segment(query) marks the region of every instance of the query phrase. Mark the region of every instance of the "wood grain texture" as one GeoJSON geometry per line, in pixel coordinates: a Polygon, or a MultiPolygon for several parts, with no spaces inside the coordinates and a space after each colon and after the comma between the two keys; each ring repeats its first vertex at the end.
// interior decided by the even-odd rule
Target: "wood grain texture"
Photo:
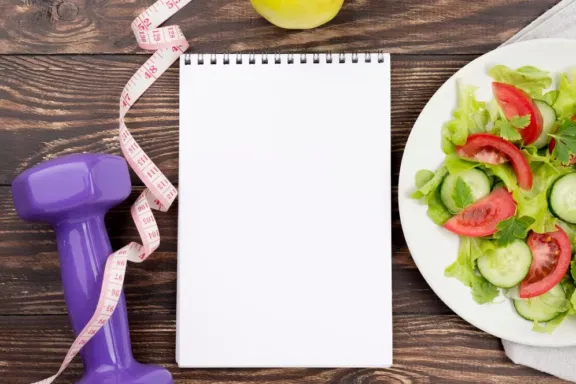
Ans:
{"type": "MultiPolygon", "coordinates": [[[[118,101],[121,90],[136,69],[145,61],[145,57],[133,56],[122,56],[20,57],[0,57],[0,114],[2,121],[0,136],[3,152],[0,168],[0,185],[8,185],[19,172],[44,160],[71,153],[90,151],[121,154],[117,138],[118,101]],[[107,71],[99,70],[106,65],[111,68],[107,71]]],[[[403,56],[392,57],[392,155],[394,184],[397,179],[404,147],[414,121],[428,100],[443,82],[476,56],[403,56]]],[[[178,68],[176,64],[150,88],[129,112],[126,119],[128,127],[144,149],[171,181],[177,182],[178,158],[178,135],[179,101],[178,68]]],[[[141,181],[134,177],[133,182],[141,185],[141,181]]]]}
{"type": "MultiPolygon", "coordinates": [[[[173,314],[156,314],[138,317],[131,314],[130,319],[132,343],[135,356],[139,361],[166,366],[172,372],[177,383],[197,384],[220,383],[259,383],[290,384],[294,383],[317,384],[325,383],[342,384],[426,384],[430,383],[559,384],[564,382],[511,363],[502,352],[500,342],[475,329],[453,316],[446,315],[442,316],[398,315],[394,318],[395,365],[390,369],[225,369],[178,369],[174,363],[175,325],[173,314]]],[[[71,331],[66,316],[6,316],[0,318],[0,374],[4,377],[11,377],[10,384],[28,383],[51,375],[58,367],[71,341],[71,331]]],[[[73,383],[83,371],[78,357],[63,375],[59,383],[73,383]]]]}
{"type": "MultiPolygon", "coordinates": [[[[329,51],[382,49],[395,53],[441,53],[478,54],[493,49],[557,2],[559,0],[501,0],[479,1],[443,0],[347,0],[339,15],[330,23],[318,29],[305,31],[287,31],[274,27],[255,13],[248,0],[194,0],[173,17],[169,23],[180,25],[194,52],[299,51],[329,51]]],[[[9,16],[0,18],[0,45],[2,54],[107,53],[130,53],[139,52],[129,26],[133,19],[153,2],[141,0],[126,1],[122,0],[0,0],[0,14],[9,16]]]]}

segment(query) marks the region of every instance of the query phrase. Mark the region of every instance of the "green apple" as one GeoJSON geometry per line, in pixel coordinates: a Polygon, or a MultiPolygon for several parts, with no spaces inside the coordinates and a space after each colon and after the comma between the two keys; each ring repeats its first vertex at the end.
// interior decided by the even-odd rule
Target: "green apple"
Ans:
{"type": "Polygon", "coordinates": [[[337,15],[341,8],[344,0],[251,0],[252,5],[259,14],[276,26],[287,29],[309,29],[318,27],[330,21],[337,15]]]}

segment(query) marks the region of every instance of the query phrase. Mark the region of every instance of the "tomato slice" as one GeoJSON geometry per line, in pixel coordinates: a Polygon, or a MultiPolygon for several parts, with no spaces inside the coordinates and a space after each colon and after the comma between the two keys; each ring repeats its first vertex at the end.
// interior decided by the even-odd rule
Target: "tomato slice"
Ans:
{"type": "Polygon", "coordinates": [[[539,109],[533,100],[528,94],[512,85],[498,82],[494,82],[492,85],[494,95],[497,102],[502,109],[507,119],[511,119],[517,116],[522,116],[529,115],[531,119],[529,125],[519,131],[523,139],[525,145],[530,144],[537,140],[543,129],[543,118],[539,109]]]}
{"type": "MultiPolygon", "coordinates": [[[[457,152],[460,156],[482,161],[482,153],[488,149],[499,152],[510,160],[512,167],[515,171],[519,186],[524,189],[528,190],[532,189],[533,177],[531,169],[527,160],[520,150],[512,143],[498,136],[487,133],[480,133],[468,136],[466,144],[456,148],[457,152]]],[[[493,161],[488,164],[495,164],[493,161]]]]}
{"type": "Polygon", "coordinates": [[[566,233],[557,225],[557,231],[551,233],[541,234],[531,232],[528,238],[528,244],[534,257],[527,276],[520,285],[519,294],[520,298],[530,298],[542,295],[560,282],[567,272],[570,265],[572,250],[570,239],[566,233]]]}
{"type": "Polygon", "coordinates": [[[461,236],[474,237],[482,237],[491,235],[495,233],[497,224],[515,215],[516,211],[516,204],[512,197],[511,193],[504,188],[498,188],[489,195],[467,207],[458,214],[447,221],[444,225],[445,228],[452,232],[461,236]]]}

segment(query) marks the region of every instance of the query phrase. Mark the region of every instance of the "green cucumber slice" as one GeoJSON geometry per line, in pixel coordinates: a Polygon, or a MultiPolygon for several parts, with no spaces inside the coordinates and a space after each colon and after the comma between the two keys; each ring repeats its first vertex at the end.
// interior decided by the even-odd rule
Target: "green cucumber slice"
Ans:
{"type": "Polygon", "coordinates": [[[497,287],[504,288],[510,288],[519,284],[527,276],[532,260],[532,254],[530,249],[526,243],[520,240],[517,240],[504,247],[500,247],[490,254],[479,257],[477,261],[478,269],[484,278],[497,287]]]}
{"type": "Polygon", "coordinates": [[[569,173],[557,179],[552,186],[549,195],[549,204],[551,212],[557,217],[571,224],[576,224],[576,173],[569,173]]]}
{"type": "Polygon", "coordinates": [[[554,319],[560,315],[568,309],[566,305],[566,295],[564,290],[559,283],[546,293],[540,296],[529,299],[522,299],[514,300],[514,306],[519,315],[530,321],[546,322],[554,319]]]}
{"type": "Polygon", "coordinates": [[[550,143],[551,137],[547,134],[553,133],[557,117],[555,110],[550,105],[545,102],[541,100],[534,100],[540,111],[543,118],[543,129],[540,135],[535,142],[531,144],[540,149],[544,147],[550,143]]]}
{"type": "Polygon", "coordinates": [[[476,201],[488,195],[491,190],[491,185],[490,180],[486,174],[482,171],[477,169],[473,169],[456,174],[447,175],[442,184],[440,192],[442,202],[451,213],[459,213],[464,207],[458,207],[454,201],[453,196],[458,178],[460,178],[467,184],[471,191],[474,201],[476,201]]]}

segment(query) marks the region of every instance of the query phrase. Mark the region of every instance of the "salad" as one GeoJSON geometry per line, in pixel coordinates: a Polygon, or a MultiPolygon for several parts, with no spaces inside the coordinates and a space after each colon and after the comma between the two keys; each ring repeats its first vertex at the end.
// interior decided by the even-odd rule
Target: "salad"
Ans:
{"type": "Polygon", "coordinates": [[[457,279],[470,288],[473,299],[480,304],[493,303],[502,294],[512,304],[519,315],[534,324],[533,331],[551,333],[567,316],[576,314],[576,264],[572,256],[576,248],[576,71],[558,74],[558,86],[551,90],[553,74],[530,65],[515,69],[497,64],[487,72],[492,80],[492,99],[482,102],[475,97],[477,87],[459,82],[458,87],[458,105],[451,120],[442,126],[441,145],[446,158],[436,170],[420,170],[415,176],[416,188],[411,197],[427,204],[427,214],[432,221],[460,238],[460,244],[456,260],[444,270],[447,277],[457,279]]]}

